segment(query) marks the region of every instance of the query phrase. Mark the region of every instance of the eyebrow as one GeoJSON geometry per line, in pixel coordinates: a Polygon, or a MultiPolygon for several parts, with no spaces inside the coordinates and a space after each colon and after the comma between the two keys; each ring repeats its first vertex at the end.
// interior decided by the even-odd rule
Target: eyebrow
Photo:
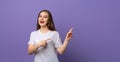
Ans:
{"type": "MultiPolygon", "coordinates": [[[[43,16],[48,17],[48,15],[44,15],[43,16]]],[[[38,16],[42,16],[43,15],[41,15],[38,16]]]]}

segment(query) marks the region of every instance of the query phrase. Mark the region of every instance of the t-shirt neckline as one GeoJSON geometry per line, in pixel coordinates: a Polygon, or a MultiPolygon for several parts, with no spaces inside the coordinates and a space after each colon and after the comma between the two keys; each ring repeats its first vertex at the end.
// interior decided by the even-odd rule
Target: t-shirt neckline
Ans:
{"type": "Polygon", "coordinates": [[[38,32],[42,35],[47,35],[50,31],[49,29],[48,32],[44,33],[41,32],[39,28],[38,32]]]}

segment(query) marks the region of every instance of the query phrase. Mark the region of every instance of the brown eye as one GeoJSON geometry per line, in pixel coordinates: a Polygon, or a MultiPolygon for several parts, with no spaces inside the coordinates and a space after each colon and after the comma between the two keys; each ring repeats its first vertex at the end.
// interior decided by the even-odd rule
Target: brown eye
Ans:
{"type": "Polygon", "coordinates": [[[44,16],[44,18],[47,18],[47,16],[44,16]]]}

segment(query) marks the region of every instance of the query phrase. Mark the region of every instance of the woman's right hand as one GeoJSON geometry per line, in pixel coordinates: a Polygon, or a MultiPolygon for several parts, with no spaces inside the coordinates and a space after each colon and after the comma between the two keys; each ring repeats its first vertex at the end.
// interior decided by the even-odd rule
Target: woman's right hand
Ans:
{"type": "Polygon", "coordinates": [[[35,45],[33,44],[29,44],[28,48],[28,52],[30,55],[36,52],[36,50],[40,47],[46,47],[47,45],[47,41],[51,39],[49,38],[44,40],[43,40],[39,42],[35,45]]]}
{"type": "Polygon", "coordinates": [[[44,40],[43,40],[39,42],[38,43],[38,47],[46,47],[47,45],[47,41],[51,39],[49,38],[44,40]]]}

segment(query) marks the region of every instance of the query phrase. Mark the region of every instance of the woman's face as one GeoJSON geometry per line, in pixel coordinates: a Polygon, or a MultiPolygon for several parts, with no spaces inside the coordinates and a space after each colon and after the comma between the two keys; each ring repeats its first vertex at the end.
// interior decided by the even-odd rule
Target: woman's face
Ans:
{"type": "Polygon", "coordinates": [[[38,19],[39,24],[42,28],[43,27],[47,26],[47,21],[48,23],[49,16],[47,12],[42,12],[38,15],[40,15],[38,19]]]}

